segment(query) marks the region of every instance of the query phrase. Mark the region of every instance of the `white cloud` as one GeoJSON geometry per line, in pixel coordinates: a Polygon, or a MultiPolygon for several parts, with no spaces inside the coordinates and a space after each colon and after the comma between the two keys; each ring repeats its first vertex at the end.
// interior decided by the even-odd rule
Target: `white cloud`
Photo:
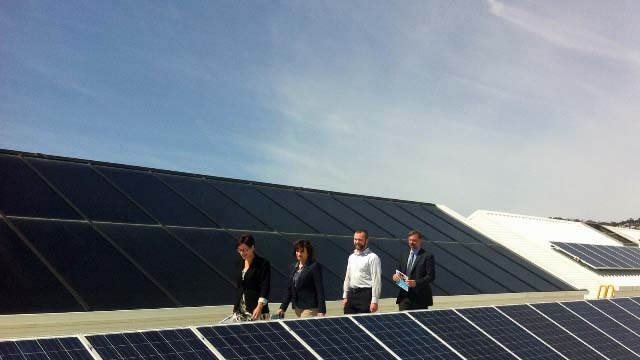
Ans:
{"type": "Polygon", "coordinates": [[[551,18],[538,15],[532,12],[515,7],[506,5],[497,0],[487,0],[490,13],[511,23],[557,46],[624,62],[631,64],[636,67],[636,71],[640,70],[640,51],[634,48],[630,48],[575,23],[565,18],[551,18]]]}

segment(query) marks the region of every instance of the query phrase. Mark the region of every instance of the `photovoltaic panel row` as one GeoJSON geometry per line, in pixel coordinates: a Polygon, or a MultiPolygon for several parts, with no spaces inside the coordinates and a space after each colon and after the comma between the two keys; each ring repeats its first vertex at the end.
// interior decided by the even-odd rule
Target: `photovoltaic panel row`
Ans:
{"type": "Polygon", "coordinates": [[[0,360],[94,360],[88,351],[76,337],[64,337],[62,338],[41,339],[33,340],[9,341],[0,341],[0,360]]]}
{"type": "Polygon", "coordinates": [[[494,308],[490,307],[481,307],[456,310],[458,313],[469,320],[509,350],[522,359],[564,359],[564,357],[538,338],[494,308]]]}
{"type": "Polygon", "coordinates": [[[261,323],[207,327],[201,327],[197,330],[223,355],[225,359],[233,360],[252,359],[316,359],[316,357],[290,334],[281,324],[276,322],[270,323],[261,323]]]}
{"type": "Polygon", "coordinates": [[[637,358],[637,355],[610,336],[600,330],[594,325],[586,321],[559,303],[543,303],[541,304],[533,304],[532,306],[546,316],[564,328],[602,354],[611,359],[626,359],[637,358]]]}
{"type": "MultiPolygon", "coordinates": [[[[604,300],[472,308],[453,310],[417,311],[406,313],[360,315],[356,316],[247,323],[199,327],[197,332],[187,329],[132,332],[84,336],[92,348],[105,360],[143,359],[148,360],[209,360],[221,356],[230,359],[255,359],[267,357],[281,359],[313,359],[317,355],[325,359],[367,358],[371,359],[416,358],[456,359],[462,356],[469,359],[495,358],[548,359],[570,358],[591,359],[622,359],[639,358],[628,346],[633,347],[637,341],[633,338],[626,339],[622,336],[638,336],[599,311],[598,306],[606,306],[615,315],[621,308],[614,304],[621,301],[636,303],[628,298],[614,301],[604,300]],[[594,323],[602,324],[600,331],[594,323]]],[[[89,360],[93,358],[78,338],[0,341],[0,360],[89,360]]]]}
{"type": "Polygon", "coordinates": [[[605,300],[601,301],[593,300],[588,300],[587,303],[596,308],[605,314],[626,327],[632,331],[636,334],[640,334],[640,319],[624,308],[618,305],[611,300],[605,300]]]}
{"type": "Polygon", "coordinates": [[[517,359],[513,355],[454,311],[452,310],[438,310],[436,311],[423,311],[413,312],[410,314],[418,320],[432,331],[441,339],[455,349],[467,359],[517,359]]]}
{"type": "Polygon", "coordinates": [[[621,307],[630,313],[639,318],[640,318],[640,301],[636,300],[633,298],[616,298],[609,300],[611,301],[617,305],[621,307]]]}
{"type": "Polygon", "coordinates": [[[426,358],[433,359],[458,359],[462,358],[445,345],[413,319],[405,313],[399,314],[385,314],[366,316],[358,316],[353,318],[361,324],[373,335],[384,343],[389,348],[402,359],[422,359],[426,358]]]}
{"type": "Polygon", "coordinates": [[[608,315],[598,310],[585,301],[577,301],[573,302],[564,302],[561,304],[574,313],[595,326],[602,332],[636,354],[636,355],[640,355],[640,336],[636,335],[633,331],[608,315]]]}
{"type": "Polygon", "coordinates": [[[491,243],[489,240],[429,205],[318,192],[264,185],[255,185],[244,182],[165,173],[161,171],[107,164],[93,164],[89,161],[42,158],[30,155],[18,156],[0,153],[0,167],[11,176],[1,179],[0,207],[7,215],[36,217],[51,219],[81,219],[80,215],[62,199],[62,195],[91,220],[140,224],[160,223],[173,226],[208,227],[242,230],[286,232],[290,233],[348,235],[356,228],[367,228],[372,236],[404,238],[409,229],[417,228],[433,235],[432,240],[491,243]]]}
{"type": "Polygon", "coordinates": [[[312,319],[305,321],[296,321],[286,322],[286,325],[290,328],[318,354],[324,359],[342,359],[344,360],[356,358],[379,359],[395,359],[395,357],[374,340],[363,330],[356,325],[351,319],[344,317],[336,318],[312,319]]]}
{"type": "Polygon", "coordinates": [[[599,353],[588,344],[572,334],[566,329],[561,327],[556,323],[529,305],[509,305],[496,307],[499,311],[518,323],[530,332],[562,354],[569,359],[587,359],[591,360],[600,359],[607,359],[603,355],[599,353]]]}
{"type": "Polygon", "coordinates": [[[174,330],[150,331],[86,336],[87,339],[103,360],[141,359],[146,360],[214,360],[218,358],[207,348],[205,344],[196,337],[195,333],[188,329],[178,329],[174,330]]]}
{"type": "Polygon", "coordinates": [[[572,243],[554,242],[550,242],[554,248],[595,269],[620,270],[640,270],[640,248],[635,247],[600,245],[572,243]]]}

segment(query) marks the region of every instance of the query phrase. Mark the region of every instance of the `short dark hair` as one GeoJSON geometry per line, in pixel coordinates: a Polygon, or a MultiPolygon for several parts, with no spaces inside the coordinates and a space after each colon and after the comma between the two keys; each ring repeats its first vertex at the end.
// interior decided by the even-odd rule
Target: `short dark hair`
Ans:
{"type": "Polygon", "coordinates": [[[417,230],[412,230],[408,233],[408,237],[412,236],[413,235],[417,235],[419,239],[423,239],[423,236],[421,232],[417,230]]]}
{"type": "Polygon", "coordinates": [[[255,246],[255,240],[251,234],[247,233],[243,234],[242,234],[236,244],[236,248],[237,248],[242,244],[244,244],[248,246],[248,247],[252,247],[255,246]]]}
{"type": "Polygon", "coordinates": [[[354,235],[356,233],[364,233],[365,237],[365,239],[368,239],[368,234],[367,230],[363,229],[357,229],[354,231],[354,235]]]}
{"type": "Polygon", "coordinates": [[[296,255],[296,251],[303,248],[306,249],[308,256],[309,259],[315,260],[315,256],[314,249],[310,241],[308,240],[298,240],[293,243],[293,253],[294,257],[296,255]]]}

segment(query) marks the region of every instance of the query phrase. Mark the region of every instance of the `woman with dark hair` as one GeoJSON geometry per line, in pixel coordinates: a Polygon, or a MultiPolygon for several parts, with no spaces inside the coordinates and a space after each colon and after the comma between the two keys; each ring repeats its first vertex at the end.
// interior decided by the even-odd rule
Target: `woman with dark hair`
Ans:
{"type": "Polygon", "coordinates": [[[314,249],[309,240],[298,240],[293,245],[293,253],[297,260],[292,266],[289,278],[289,283],[278,311],[278,316],[283,317],[290,302],[295,312],[298,317],[303,317],[324,316],[326,312],[326,308],[322,274],[322,265],[314,261],[314,249]]]}
{"type": "Polygon", "coordinates": [[[268,301],[270,290],[271,267],[269,261],[259,256],[255,252],[255,241],[251,234],[243,234],[236,244],[236,248],[241,258],[237,265],[238,276],[237,277],[237,289],[233,312],[236,316],[236,321],[251,320],[267,320],[269,314],[268,301]]]}

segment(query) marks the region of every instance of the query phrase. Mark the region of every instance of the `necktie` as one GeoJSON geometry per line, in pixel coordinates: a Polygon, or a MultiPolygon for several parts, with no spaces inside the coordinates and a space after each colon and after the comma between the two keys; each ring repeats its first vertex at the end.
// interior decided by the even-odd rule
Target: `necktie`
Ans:
{"type": "Polygon", "coordinates": [[[412,250],[410,253],[409,260],[407,268],[407,274],[411,272],[415,258],[415,254],[412,250]]]}

